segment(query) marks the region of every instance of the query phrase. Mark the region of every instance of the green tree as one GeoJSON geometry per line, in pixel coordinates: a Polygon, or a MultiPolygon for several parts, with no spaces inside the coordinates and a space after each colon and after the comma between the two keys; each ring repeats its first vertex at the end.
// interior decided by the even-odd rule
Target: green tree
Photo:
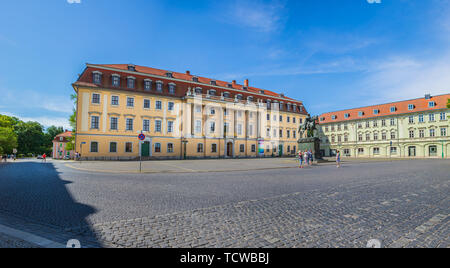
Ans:
{"type": "Polygon", "coordinates": [[[72,137],[68,138],[68,142],[69,141],[66,146],[66,149],[69,150],[74,150],[75,148],[74,143],[75,139],[76,127],[76,116],[77,112],[76,110],[77,98],[77,94],[71,94],[70,98],[74,103],[73,112],[71,116],[69,118],[69,122],[72,128],[72,137]]]}
{"type": "Polygon", "coordinates": [[[448,99],[447,107],[450,108],[450,99],[448,99]]]}
{"type": "Polygon", "coordinates": [[[25,154],[25,155],[30,153],[35,154],[40,154],[46,152],[45,145],[45,135],[43,131],[43,126],[37,122],[24,122],[20,121],[15,127],[15,131],[17,135],[18,139],[18,150],[20,154],[25,154]]]}
{"type": "Polygon", "coordinates": [[[7,154],[12,154],[15,147],[16,149],[18,145],[17,136],[14,131],[13,128],[4,127],[0,127],[0,154],[6,153],[7,154]]]}

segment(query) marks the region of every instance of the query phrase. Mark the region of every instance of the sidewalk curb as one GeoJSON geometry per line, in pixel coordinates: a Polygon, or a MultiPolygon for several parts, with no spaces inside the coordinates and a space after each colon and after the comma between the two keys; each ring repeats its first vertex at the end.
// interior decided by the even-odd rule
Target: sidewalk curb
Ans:
{"type": "Polygon", "coordinates": [[[66,248],[66,245],[61,244],[47,239],[42,237],[25,232],[5,226],[0,224],[0,233],[10,236],[14,238],[22,240],[29,243],[33,244],[42,248],[66,248]]]}

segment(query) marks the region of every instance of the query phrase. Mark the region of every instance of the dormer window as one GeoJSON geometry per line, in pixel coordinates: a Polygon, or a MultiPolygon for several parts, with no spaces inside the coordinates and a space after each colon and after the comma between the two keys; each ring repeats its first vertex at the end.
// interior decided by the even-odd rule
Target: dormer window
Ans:
{"type": "Polygon", "coordinates": [[[120,85],[120,75],[114,74],[112,76],[112,86],[115,87],[119,87],[120,85]]]}
{"type": "Polygon", "coordinates": [[[212,90],[209,90],[208,94],[211,96],[215,96],[216,94],[216,90],[210,89],[212,90]]]}
{"type": "Polygon", "coordinates": [[[195,87],[195,92],[196,94],[200,94],[200,96],[203,92],[202,93],[202,88],[197,87],[196,89],[195,87]]]}
{"type": "Polygon", "coordinates": [[[415,108],[413,104],[409,104],[408,106],[408,110],[413,110],[415,108]]]}
{"type": "Polygon", "coordinates": [[[364,116],[364,112],[363,111],[359,111],[358,114],[359,117],[363,117],[364,116]]]}
{"type": "Polygon", "coordinates": [[[436,105],[437,104],[433,101],[431,101],[428,103],[428,107],[430,108],[434,108],[436,105]]]}
{"type": "Polygon", "coordinates": [[[394,106],[393,105],[390,109],[391,114],[392,113],[396,112],[397,108],[394,106]]]}
{"type": "Polygon", "coordinates": [[[325,117],[321,117],[320,120],[321,121],[325,121],[325,117]]]}
{"type": "Polygon", "coordinates": [[[264,90],[260,90],[259,93],[261,94],[265,94],[264,90]]]}
{"type": "Polygon", "coordinates": [[[347,113],[343,116],[347,119],[351,116],[349,115],[351,114],[347,113]]]}
{"type": "Polygon", "coordinates": [[[152,81],[149,79],[145,79],[144,82],[144,88],[146,91],[150,91],[151,89],[152,81]]]}
{"type": "Polygon", "coordinates": [[[192,77],[192,81],[194,82],[198,82],[198,77],[194,77],[196,76],[192,77]]]}
{"type": "Polygon", "coordinates": [[[134,89],[135,87],[135,78],[130,76],[130,77],[127,78],[127,87],[130,89],[134,89]]]}
{"type": "Polygon", "coordinates": [[[171,78],[173,78],[173,73],[171,72],[167,72],[166,75],[166,77],[171,78]]]}
{"type": "Polygon", "coordinates": [[[210,83],[212,85],[216,86],[217,85],[215,80],[211,80],[210,83]]]}
{"type": "Polygon", "coordinates": [[[175,94],[175,90],[176,84],[173,83],[169,83],[169,88],[168,86],[169,90],[169,94],[175,94]]]}
{"type": "Polygon", "coordinates": [[[248,102],[253,102],[254,98],[253,96],[248,96],[247,99],[248,102]]]}
{"type": "Polygon", "coordinates": [[[135,65],[130,64],[129,66],[128,64],[128,69],[127,67],[128,71],[132,71],[135,72],[136,71],[135,66],[135,65]]]}
{"type": "Polygon", "coordinates": [[[102,73],[97,71],[94,71],[93,74],[93,83],[96,84],[101,84],[102,73]]]}
{"type": "Polygon", "coordinates": [[[229,83],[227,85],[228,88],[233,88],[233,85],[229,83]]]}
{"type": "Polygon", "coordinates": [[[300,113],[301,112],[303,112],[304,107],[303,106],[299,106],[300,113]]]}
{"type": "Polygon", "coordinates": [[[161,81],[157,81],[156,84],[156,91],[158,92],[162,92],[163,88],[163,82],[161,81]]]}
{"type": "Polygon", "coordinates": [[[266,100],[268,110],[269,109],[271,108],[271,100],[266,100]]]}
{"type": "Polygon", "coordinates": [[[230,93],[228,92],[224,92],[223,95],[224,98],[230,98],[230,93]]]}
{"type": "Polygon", "coordinates": [[[241,100],[243,99],[243,95],[241,94],[237,94],[236,97],[236,99],[241,100]]]}
{"type": "Polygon", "coordinates": [[[332,120],[336,120],[337,118],[337,116],[336,115],[332,115],[331,118],[332,120]]]}
{"type": "Polygon", "coordinates": [[[246,91],[248,90],[248,87],[244,86],[241,88],[246,91]]]}
{"type": "Polygon", "coordinates": [[[380,111],[378,109],[374,109],[373,112],[374,115],[378,115],[380,111]]]}

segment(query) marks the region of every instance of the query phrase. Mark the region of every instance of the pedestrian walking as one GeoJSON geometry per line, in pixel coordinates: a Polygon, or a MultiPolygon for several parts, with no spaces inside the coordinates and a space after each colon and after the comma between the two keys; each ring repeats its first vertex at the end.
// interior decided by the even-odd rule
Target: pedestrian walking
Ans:
{"type": "Polygon", "coordinates": [[[306,165],[308,166],[309,165],[308,154],[306,150],[303,154],[304,160],[306,165]]]}
{"type": "Polygon", "coordinates": [[[42,156],[43,160],[43,162],[46,162],[46,157],[48,156],[44,153],[42,156]]]}
{"type": "Polygon", "coordinates": [[[337,169],[338,168],[342,167],[341,166],[341,154],[339,150],[338,149],[336,156],[337,169]]]}
{"type": "Polygon", "coordinates": [[[303,154],[301,150],[298,152],[299,164],[299,168],[303,168],[303,154]]]}

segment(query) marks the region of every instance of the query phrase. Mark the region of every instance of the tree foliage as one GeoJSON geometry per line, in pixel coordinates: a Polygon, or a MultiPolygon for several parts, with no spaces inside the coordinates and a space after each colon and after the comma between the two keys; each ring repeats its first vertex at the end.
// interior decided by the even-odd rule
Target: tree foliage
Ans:
{"type": "Polygon", "coordinates": [[[64,128],[52,126],[45,131],[43,126],[37,122],[24,122],[16,118],[0,114],[0,153],[12,154],[15,147],[18,150],[18,154],[40,154],[45,153],[50,154],[53,146],[52,142],[55,136],[64,132],[64,128]]]}
{"type": "Polygon", "coordinates": [[[448,99],[447,107],[450,108],[450,99],[448,99]]]}

